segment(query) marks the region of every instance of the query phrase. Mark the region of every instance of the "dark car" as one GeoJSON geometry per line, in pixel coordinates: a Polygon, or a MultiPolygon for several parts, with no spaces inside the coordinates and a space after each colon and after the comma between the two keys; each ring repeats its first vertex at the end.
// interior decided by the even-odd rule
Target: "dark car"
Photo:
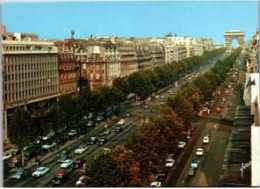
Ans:
{"type": "Polygon", "coordinates": [[[98,146],[101,146],[105,144],[106,142],[107,144],[107,139],[105,138],[100,138],[98,141],[98,146]]]}
{"type": "Polygon", "coordinates": [[[221,102],[219,107],[222,108],[224,107],[224,102],[221,102]]]}
{"type": "Polygon", "coordinates": [[[24,154],[24,159],[27,160],[28,160],[36,156],[36,152],[34,151],[26,151],[24,154]]]}
{"type": "Polygon", "coordinates": [[[106,117],[110,117],[114,114],[113,113],[112,109],[110,109],[106,111],[106,117]]]}
{"type": "Polygon", "coordinates": [[[157,175],[156,181],[163,182],[167,179],[167,171],[166,170],[162,170],[158,172],[160,173],[157,175]]]}
{"type": "Polygon", "coordinates": [[[8,166],[11,168],[17,167],[21,167],[22,165],[21,160],[16,157],[18,156],[14,156],[11,161],[11,162],[8,163],[8,166]]]}
{"type": "Polygon", "coordinates": [[[119,133],[120,132],[122,131],[122,127],[118,126],[115,128],[115,132],[119,133]]]}
{"type": "Polygon", "coordinates": [[[100,122],[104,120],[104,116],[100,115],[98,115],[95,121],[100,122]]]}
{"type": "Polygon", "coordinates": [[[20,169],[15,173],[16,174],[11,177],[14,179],[21,179],[27,176],[28,175],[28,171],[25,169],[22,168],[20,169]]]}
{"type": "Polygon", "coordinates": [[[64,181],[67,177],[67,176],[66,172],[62,171],[61,172],[60,171],[52,181],[53,185],[59,185],[63,183],[61,182],[65,182],[64,181]]]}
{"type": "Polygon", "coordinates": [[[82,166],[84,166],[82,165],[86,162],[84,161],[86,160],[78,159],[74,161],[72,165],[73,168],[76,169],[80,168],[82,166]]]}

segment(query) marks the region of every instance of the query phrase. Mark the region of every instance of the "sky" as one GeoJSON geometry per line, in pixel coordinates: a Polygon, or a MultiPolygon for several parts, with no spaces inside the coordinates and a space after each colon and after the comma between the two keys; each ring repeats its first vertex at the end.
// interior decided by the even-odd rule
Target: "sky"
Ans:
{"type": "Polygon", "coordinates": [[[92,34],[94,36],[142,37],[163,37],[171,31],[173,35],[212,38],[215,44],[225,43],[223,35],[225,31],[234,30],[240,30],[245,31],[246,40],[249,40],[255,33],[258,26],[258,5],[257,1],[232,1],[228,2],[222,1],[165,1],[145,1],[139,2],[133,1],[125,2],[112,1],[108,2],[48,2],[2,3],[2,24],[6,25],[7,32],[14,32],[37,33],[40,38],[55,39],[60,39],[69,38],[72,28],[75,32],[75,38],[81,38],[88,37],[92,34]]]}

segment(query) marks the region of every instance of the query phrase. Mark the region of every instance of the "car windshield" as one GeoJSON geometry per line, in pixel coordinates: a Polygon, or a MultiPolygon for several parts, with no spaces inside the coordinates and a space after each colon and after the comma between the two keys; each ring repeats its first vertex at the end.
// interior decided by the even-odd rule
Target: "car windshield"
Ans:
{"type": "Polygon", "coordinates": [[[170,163],[174,162],[172,161],[174,160],[168,160],[165,162],[170,163]]]}
{"type": "Polygon", "coordinates": [[[42,171],[46,169],[44,168],[38,168],[37,172],[38,171],[42,171]]]}

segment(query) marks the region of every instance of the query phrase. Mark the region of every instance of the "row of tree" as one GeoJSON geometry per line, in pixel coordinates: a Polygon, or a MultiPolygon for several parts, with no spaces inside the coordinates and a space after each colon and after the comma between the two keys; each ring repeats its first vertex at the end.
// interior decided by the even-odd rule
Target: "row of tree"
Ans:
{"type": "Polygon", "coordinates": [[[106,153],[100,152],[87,159],[86,174],[89,178],[87,186],[119,187],[128,186],[134,187],[139,185],[145,186],[149,185],[151,180],[151,176],[157,173],[165,164],[165,157],[176,150],[178,142],[183,138],[182,133],[190,128],[191,123],[195,119],[198,112],[204,102],[213,99],[212,93],[225,79],[231,67],[232,67],[240,53],[241,49],[237,49],[236,51],[222,61],[220,60],[208,71],[201,76],[196,78],[192,83],[185,84],[174,96],[168,98],[166,104],[162,106],[161,114],[141,126],[139,130],[135,131],[130,139],[128,139],[124,145],[118,145],[111,149],[111,153],[106,153]]]}

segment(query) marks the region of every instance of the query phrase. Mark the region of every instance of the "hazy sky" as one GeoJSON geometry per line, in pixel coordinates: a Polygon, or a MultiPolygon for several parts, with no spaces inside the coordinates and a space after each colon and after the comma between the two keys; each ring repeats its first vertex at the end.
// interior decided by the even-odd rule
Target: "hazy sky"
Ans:
{"type": "Polygon", "coordinates": [[[255,33],[258,26],[258,7],[256,1],[246,2],[225,2],[221,1],[191,2],[170,1],[162,2],[154,2],[145,1],[141,2],[76,2],[34,3],[6,3],[2,5],[2,23],[7,26],[7,31],[14,32],[18,32],[37,33],[40,38],[55,38],[60,39],[70,37],[70,31],[75,29],[75,38],[89,37],[90,35],[97,36],[140,37],[162,37],[170,31],[178,36],[206,37],[213,38],[214,43],[224,43],[223,32],[230,30],[241,30],[245,31],[247,40],[251,38],[255,33]]]}

